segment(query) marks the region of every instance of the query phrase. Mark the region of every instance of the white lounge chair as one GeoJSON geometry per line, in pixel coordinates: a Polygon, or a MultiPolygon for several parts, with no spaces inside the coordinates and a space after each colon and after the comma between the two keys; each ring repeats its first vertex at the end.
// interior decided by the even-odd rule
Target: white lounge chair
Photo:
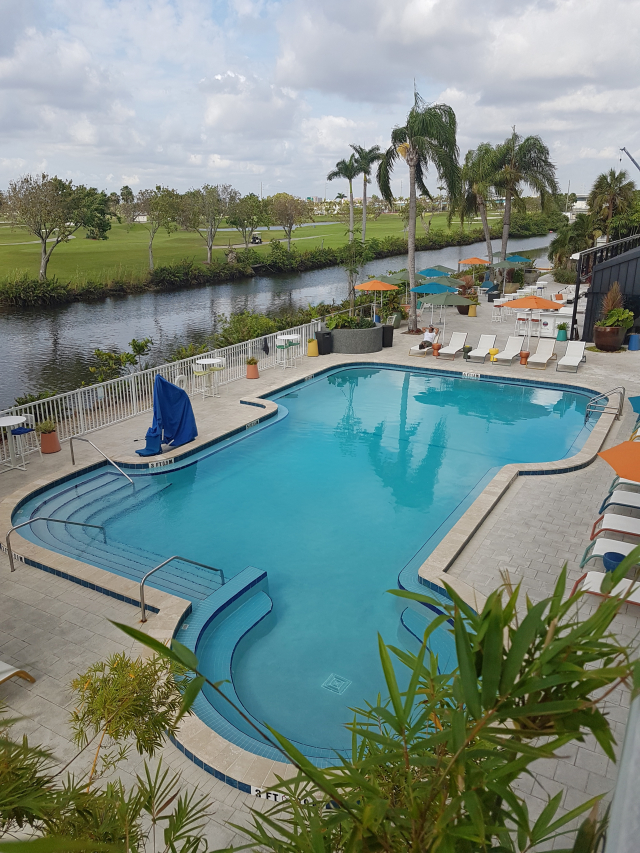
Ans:
{"type": "Polygon", "coordinates": [[[598,512],[603,513],[611,506],[622,506],[634,509],[640,509],[640,493],[631,491],[627,491],[620,489],[615,489],[606,496],[598,512]]]}
{"type": "Polygon", "coordinates": [[[522,342],[522,338],[514,336],[510,336],[507,341],[505,348],[500,352],[496,354],[494,363],[512,364],[514,359],[520,356],[522,342]]]}
{"type": "Polygon", "coordinates": [[[496,335],[485,334],[480,336],[480,337],[477,347],[468,353],[468,360],[474,361],[485,362],[487,357],[489,356],[489,350],[495,347],[495,343],[496,335]]]}
{"type": "Polygon", "coordinates": [[[19,677],[32,683],[35,683],[35,678],[24,670],[16,668],[10,665],[0,661],[0,684],[1,684],[13,677],[19,677]]]}
{"type": "MultiPolygon", "coordinates": [[[[431,346],[424,349],[420,348],[419,343],[410,348],[409,353],[410,356],[420,356],[424,357],[428,354],[434,355],[431,346]]],[[[439,330],[434,340],[434,343],[438,341],[439,335],[439,330]]]]}
{"type": "Polygon", "coordinates": [[[633,543],[625,542],[604,537],[598,537],[589,544],[585,551],[580,564],[581,568],[585,566],[587,562],[598,557],[602,558],[604,554],[610,552],[619,553],[627,556],[632,550],[638,546],[638,543],[633,543]]]}
{"type": "Polygon", "coordinates": [[[633,536],[640,538],[640,518],[610,513],[606,513],[598,517],[593,526],[590,537],[591,541],[604,532],[613,532],[633,536]]]}
{"type": "Polygon", "coordinates": [[[439,357],[449,357],[453,360],[458,353],[462,352],[462,348],[465,346],[468,333],[464,332],[453,332],[449,344],[441,349],[439,353],[439,357]]]}
{"type": "Polygon", "coordinates": [[[631,589],[633,590],[627,600],[627,603],[640,605],[640,583],[632,579],[626,578],[615,586],[610,593],[601,593],[601,587],[602,581],[606,575],[602,572],[592,571],[587,573],[577,582],[576,587],[581,581],[582,585],[581,588],[585,592],[604,597],[608,597],[612,595],[624,595],[631,589]]]}
{"type": "Polygon", "coordinates": [[[538,345],[537,349],[535,354],[529,356],[526,366],[535,369],[546,369],[549,362],[557,357],[554,351],[555,343],[555,339],[540,339],[538,345]]]}
{"type": "Polygon", "coordinates": [[[563,369],[573,370],[576,374],[581,362],[586,362],[585,348],[586,346],[585,342],[575,341],[568,342],[565,354],[558,362],[556,366],[556,371],[563,369]]]}

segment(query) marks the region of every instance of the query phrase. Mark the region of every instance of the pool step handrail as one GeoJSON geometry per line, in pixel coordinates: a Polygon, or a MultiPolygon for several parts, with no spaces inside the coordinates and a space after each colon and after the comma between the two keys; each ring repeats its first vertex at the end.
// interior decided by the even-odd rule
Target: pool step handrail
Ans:
{"type": "Polygon", "coordinates": [[[58,519],[50,517],[36,517],[11,527],[7,534],[5,541],[11,572],[15,571],[14,557],[10,541],[10,537],[12,533],[20,528],[31,524],[37,521],[53,522],[65,524],[95,528],[103,531],[104,542],[106,543],[106,534],[104,526],[82,522],[72,521],[64,519],[58,519]]]}
{"type": "Polygon", "coordinates": [[[70,447],[72,464],[75,465],[75,459],[73,447],[73,441],[83,441],[89,444],[98,452],[121,474],[128,480],[135,489],[134,481],[109,457],[98,447],[93,442],[86,438],[78,436],[70,436],[70,447]]]}
{"type": "Polygon", "coordinates": [[[588,401],[585,414],[585,424],[588,420],[591,413],[610,413],[615,414],[615,418],[619,421],[623,408],[626,395],[626,389],[621,385],[607,392],[597,395],[588,401]],[[616,393],[619,395],[617,405],[610,405],[608,401],[611,395],[616,393]]]}
{"type": "Polygon", "coordinates": [[[144,589],[145,583],[150,576],[169,563],[175,560],[180,560],[187,563],[214,571],[219,572],[221,579],[221,584],[225,583],[223,570],[212,566],[195,561],[189,559],[178,555],[174,555],[156,566],[144,575],[140,583],[140,596],[141,622],[144,623],[147,621],[144,594],[144,589]]]}

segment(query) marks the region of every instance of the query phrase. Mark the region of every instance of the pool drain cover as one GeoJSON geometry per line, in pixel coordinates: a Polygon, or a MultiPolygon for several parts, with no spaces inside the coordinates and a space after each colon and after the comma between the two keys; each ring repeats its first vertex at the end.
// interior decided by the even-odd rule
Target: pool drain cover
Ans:
{"type": "Polygon", "coordinates": [[[351,685],[351,681],[339,675],[332,673],[325,681],[322,685],[322,687],[337,694],[342,694],[351,685]]]}

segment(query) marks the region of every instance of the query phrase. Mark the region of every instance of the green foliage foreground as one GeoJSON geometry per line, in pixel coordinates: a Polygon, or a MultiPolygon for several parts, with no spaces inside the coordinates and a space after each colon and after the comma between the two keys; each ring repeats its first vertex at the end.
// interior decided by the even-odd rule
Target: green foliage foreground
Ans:
{"type": "MultiPolygon", "coordinates": [[[[606,755],[615,761],[613,733],[601,706],[612,691],[625,684],[638,693],[640,668],[612,630],[612,623],[625,601],[624,595],[601,599],[591,614],[583,614],[584,593],[566,593],[567,570],[564,566],[552,596],[534,604],[508,583],[491,594],[478,614],[447,585],[451,604],[445,607],[424,595],[393,589],[393,595],[437,607],[440,613],[429,625],[417,655],[378,641],[388,698],[354,712],[352,753],[329,768],[318,768],[272,728],[266,736],[241,709],[236,709],[250,726],[297,768],[297,775],[272,787],[281,797],[268,811],[253,813],[253,827],[235,827],[250,839],[242,848],[283,853],[469,853],[523,853],[553,849],[576,853],[595,853],[602,840],[605,824],[596,817],[597,797],[560,816],[561,791],[549,800],[536,820],[531,817],[517,782],[534,771],[533,762],[562,757],[563,747],[593,735],[606,755]],[[437,657],[429,649],[431,635],[438,629],[452,630],[459,667],[451,674],[439,672],[437,657]],[[393,664],[409,669],[409,687],[402,692],[393,664]],[[590,813],[577,830],[570,825],[585,812],[590,813]],[[562,835],[570,846],[558,847],[562,835]]],[[[207,806],[195,793],[179,796],[176,780],[146,767],[130,792],[118,781],[97,789],[68,779],[63,785],[46,766],[51,757],[26,743],[14,743],[5,735],[0,736],[0,840],[10,830],[31,827],[41,837],[25,842],[0,841],[0,853],[113,850],[134,853],[147,849],[193,853],[207,849],[202,834],[207,806]],[[156,826],[165,832],[156,841],[156,826]]],[[[104,733],[113,743],[133,733],[139,752],[151,755],[160,744],[161,730],[173,731],[206,682],[229,702],[219,685],[201,676],[195,654],[174,639],[169,647],[127,625],[117,627],[156,653],[150,664],[118,656],[91,669],[74,683],[80,706],[74,715],[77,743],[88,745],[104,733]],[[155,672],[169,691],[154,688],[155,672]],[[147,709],[162,720],[143,722],[147,709]]],[[[640,559],[640,546],[603,579],[602,592],[610,593],[640,559]]]]}

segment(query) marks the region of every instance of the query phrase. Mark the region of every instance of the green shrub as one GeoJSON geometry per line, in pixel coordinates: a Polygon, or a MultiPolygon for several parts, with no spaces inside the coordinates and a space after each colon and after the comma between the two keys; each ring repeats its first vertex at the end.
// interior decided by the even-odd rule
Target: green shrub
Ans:
{"type": "Polygon", "coordinates": [[[560,284],[567,285],[576,283],[576,272],[562,267],[560,268],[553,269],[552,274],[556,282],[560,284]]]}

